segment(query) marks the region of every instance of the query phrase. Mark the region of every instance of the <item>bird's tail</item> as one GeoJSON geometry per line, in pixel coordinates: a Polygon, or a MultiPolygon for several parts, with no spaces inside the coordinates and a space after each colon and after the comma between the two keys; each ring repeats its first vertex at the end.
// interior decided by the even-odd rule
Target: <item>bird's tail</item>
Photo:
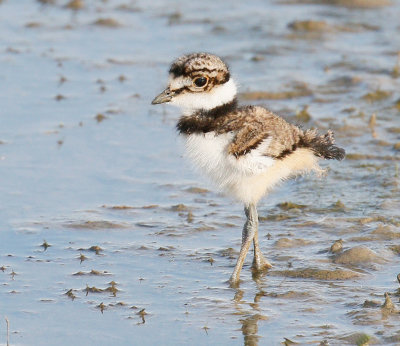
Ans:
{"type": "Polygon", "coordinates": [[[335,145],[334,133],[330,129],[325,135],[319,135],[316,130],[305,130],[302,140],[306,147],[310,148],[314,152],[316,156],[328,159],[342,160],[345,156],[345,150],[335,145]]]}

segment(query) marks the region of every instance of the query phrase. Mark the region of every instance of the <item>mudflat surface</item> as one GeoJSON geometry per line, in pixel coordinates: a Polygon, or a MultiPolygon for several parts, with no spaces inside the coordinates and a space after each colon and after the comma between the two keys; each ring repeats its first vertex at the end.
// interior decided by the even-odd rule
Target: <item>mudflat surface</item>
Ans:
{"type": "Polygon", "coordinates": [[[0,2],[0,344],[7,344],[6,316],[10,323],[10,345],[278,345],[286,343],[333,345],[400,344],[399,294],[400,200],[399,187],[400,121],[399,2],[366,0],[318,1],[255,1],[224,3],[213,1],[61,1],[5,0],[0,2]],[[259,205],[261,249],[274,267],[267,275],[252,278],[250,255],[245,264],[239,289],[232,289],[227,283],[239,251],[244,215],[241,205],[222,196],[184,161],[182,144],[174,129],[180,111],[169,106],[150,106],[151,99],[166,86],[168,64],[182,53],[205,50],[222,56],[229,64],[235,79],[239,82],[242,102],[263,105],[301,126],[335,130],[337,141],[348,153],[345,161],[321,163],[330,170],[323,179],[312,176],[291,180],[274,191],[259,205]]]}

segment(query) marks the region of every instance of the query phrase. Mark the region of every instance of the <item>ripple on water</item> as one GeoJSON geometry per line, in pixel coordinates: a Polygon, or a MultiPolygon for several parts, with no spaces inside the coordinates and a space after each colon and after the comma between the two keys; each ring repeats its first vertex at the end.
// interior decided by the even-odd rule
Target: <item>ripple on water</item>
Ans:
{"type": "MultiPolygon", "coordinates": [[[[400,3],[387,0],[286,0],[271,2],[248,1],[229,6],[223,2],[158,1],[154,2],[21,0],[0,2],[1,78],[3,84],[0,135],[0,197],[0,290],[1,312],[10,322],[10,344],[33,345],[44,343],[61,345],[134,344],[293,344],[399,344],[399,287],[396,279],[400,262],[399,123],[400,96],[398,26],[400,3]],[[237,259],[244,220],[243,207],[217,194],[214,188],[191,171],[182,158],[182,145],[173,129],[179,113],[170,107],[151,108],[150,101],[166,84],[168,63],[181,53],[206,49],[224,57],[231,67],[233,76],[240,82],[240,102],[264,105],[305,128],[334,129],[337,143],[348,152],[345,161],[321,164],[329,169],[325,178],[303,177],[277,187],[259,207],[260,247],[274,267],[264,275],[252,275],[250,255],[245,263],[239,288],[230,288],[227,282],[237,259]]],[[[5,334],[0,327],[0,343],[6,343],[5,334]]]]}

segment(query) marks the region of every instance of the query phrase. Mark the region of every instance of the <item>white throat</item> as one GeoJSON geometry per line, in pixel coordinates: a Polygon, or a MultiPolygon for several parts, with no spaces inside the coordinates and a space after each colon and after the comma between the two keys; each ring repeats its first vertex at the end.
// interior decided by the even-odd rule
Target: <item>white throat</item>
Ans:
{"type": "Polygon", "coordinates": [[[189,93],[185,93],[177,96],[173,98],[169,103],[175,105],[182,109],[184,114],[191,114],[196,111],[203,109],[204,110],[210,110],[214,108],[230,102],[235,98],[237,91],[236,85],[232,77],[228,82],[222,85],[215,86],[211,91],[207,92],[189,93]]]}

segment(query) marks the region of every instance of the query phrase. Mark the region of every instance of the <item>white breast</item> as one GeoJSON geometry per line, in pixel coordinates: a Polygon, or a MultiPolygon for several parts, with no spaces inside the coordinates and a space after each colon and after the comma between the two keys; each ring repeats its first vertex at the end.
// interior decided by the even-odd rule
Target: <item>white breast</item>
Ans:
{"type": "MultiPolygon", "coordinates": [[[[228,147],[234,135],[233,132],[216,136],[214,132],[210,132],[205,134],[193,134],[186,137],[186,154],[194,164],[194,166],[204,172],[225,192],[234,196],[245,203],[249,203],[249,197],[245,195],[255,188],[261,189],[257,195],[265,193],[265,187],[257,186],[249,186],[248,183],[256,177],[265,174],[269,168],[273,166],[275,161],[273,158],[262,155],[263,150],[270,144],[268,139],[261,143],[258,148],[243,156],[236,158],[232,155],[228,154],[228,147]]],[[[267,181],[264,183],[268,186],[267,181]]]]}

